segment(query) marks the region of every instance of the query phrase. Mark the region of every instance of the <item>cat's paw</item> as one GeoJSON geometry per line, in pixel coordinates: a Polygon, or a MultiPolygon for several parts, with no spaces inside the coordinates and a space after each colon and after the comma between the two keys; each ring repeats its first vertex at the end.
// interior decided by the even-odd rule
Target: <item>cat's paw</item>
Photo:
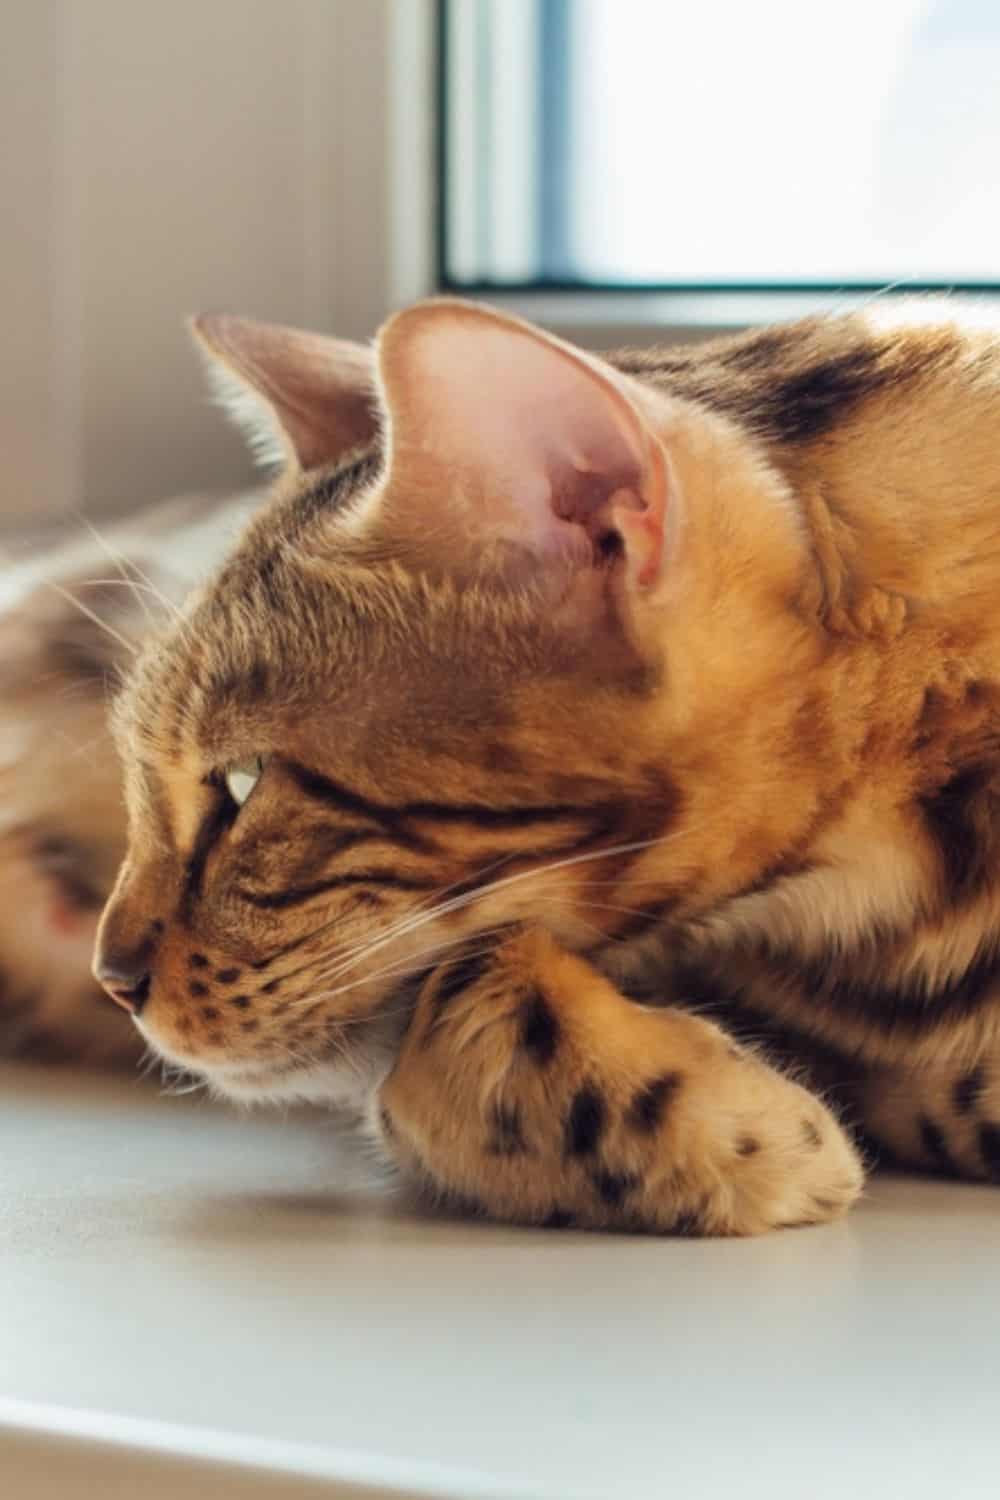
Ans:
{"type": "Polygon", "coordinates": [[[580,1200],[585,1222],[614,1226],[618,1210],[624,1223],[670,1233],[739,1236],[830,1221],[843,1215],[863,1191],[864,1169],[859,1154],[839,1122],[818,1097],[771,1066],[755,1052],[735,1047],[715,1026],[693,1017],[664,1016],[663,1071],[645,1088],[627,1098],[620,1090],[608,1113],[596,1182],[629,1184],[628,1196],[602,1195],[601,1211],[583,1194],[580,1200]],[[678,1059],[687,1050],[686,1062],[679,1068],[678,1059]]]}
{"type": "Polygon", "coordinates": [[[413,1024],[378,1098],[378,1129],[385,1149],[405,1171],[450,1198],[476,1202],[490,1217],[526,1222],[666,1233],[742,1235],[832,1219],[847,1210],[862,1188],[862,1163],[843,1130],[822,1101],[704,1019],[679,1010],[642,1007],[626,1000],[582,960],[558,951],[549,938],[530,934],[511,940],[484,962],[447,968],[424,983],[413,1024]]]}
{"type": "Polygon", "coordinates": [[[815,1096],[749,1053],[731,1059],[733,1071],[724,1089],[725,1107],[719,1111],[722,1089],[707,1104],[706,1148],[699,1168],[697,1152],[691,1165],[695,1177],[704,1174],[705,1192],[700,1216],[709,1232],[749,1235],[773,1229],[828,1222],[842,1216],[860,1196],[864,1181],[864,1168],[858,1151],[831,1111],[815,1096]]]}

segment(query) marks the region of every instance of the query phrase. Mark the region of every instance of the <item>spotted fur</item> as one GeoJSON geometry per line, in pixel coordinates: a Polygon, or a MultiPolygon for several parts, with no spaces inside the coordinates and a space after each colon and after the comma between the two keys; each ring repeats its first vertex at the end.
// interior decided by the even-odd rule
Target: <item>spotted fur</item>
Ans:
{"type": "Polygon", "coordinates": [[[237,1098],[359,1099],[392,1157],[436,1192],[493,1214],[547,1224],[736,1233],[835,1216],[857,1195],[860,1161],[841,1123],[804,1080],[896,1159],[939,1172],[995,1179],[1000,1155],[1000,884],[996,860],[1000,755],[1000,627],[994,605],[1000,557],[1000,339],[961,327],[948,308],[807,321],[679,350],[627,352],[599,361],[488,311],[442,301],[399,315],[381,334],[377,356],[234,320],[204,320],[200,336],[278,434],[289,461],[271,502],[178,622],[149,641],[114,712],[129,811],[129,850],[101,928],[98,966],[144,978],[145,989],[107,980],[160,1054],[237,1098]],[[241,809],[227,796],[225,768],[261,755],[264,775],[241,809]]]}

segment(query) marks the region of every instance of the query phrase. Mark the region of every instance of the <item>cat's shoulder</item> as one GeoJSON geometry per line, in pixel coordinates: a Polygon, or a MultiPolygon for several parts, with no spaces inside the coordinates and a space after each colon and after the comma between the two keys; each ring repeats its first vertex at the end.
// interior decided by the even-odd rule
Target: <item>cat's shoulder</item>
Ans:
{"type": "Polygon", "coordinates": [[[817,439],[875,399],[889,394],[908,399],[933,387],[975,387],[979,393],[1000,393],[1000,316],[992,303],[936,297],[898,299],[885,297],[850,312],[813,316],[746,330],[701,342],[616,351],[608,357],[617,369],[678,396],[718,411],[768,440],[799,445],[817,439]]]}

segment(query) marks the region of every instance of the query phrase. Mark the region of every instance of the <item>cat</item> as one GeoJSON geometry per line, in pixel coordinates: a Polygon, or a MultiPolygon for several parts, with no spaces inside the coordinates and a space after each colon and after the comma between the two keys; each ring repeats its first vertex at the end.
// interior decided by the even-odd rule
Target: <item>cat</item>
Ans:
{"type": "Polygon", "coordinates": [[[370,349],[218,315],[196,322],[200,344],[257,446],[283,465],[272,497],[212,579],[143,648],[112,711],[128,806],[128,852],[99,928],[94,972],[154,1052],[232,1099],[343,1102],[363,1111],[386,1157],[424,1187],[491,1218],[554,1225],[733,1236],[837,1218],[861,1193],[871,1145],[909,1165],[982,1180],[1000,1177],[1000,625],[994,605],[1000,574],[1000,340],[937,306],[809,319],[689,347],[594,356],[526,323],[476,304],[437,298],[393,315],[370,349]]]}
{"type": "Polygon", "coordinates": [[[120,774],[107,723],[107,700],[143,636],[160,627],[187,592],[192,576],[220,558],[259,494],[216,500],[201,495],[165,503],[130,524],[120,522],[99,533],[86,522],[19,539],[16,556],[4,555],[0,586],[0,1055],[21,1059],[82,1062],[95,1066],[134,1066],[142,1051],[141,1041],[106,1004],[90,972],[97,921],[125,852],[125,824],[120,774]]]}

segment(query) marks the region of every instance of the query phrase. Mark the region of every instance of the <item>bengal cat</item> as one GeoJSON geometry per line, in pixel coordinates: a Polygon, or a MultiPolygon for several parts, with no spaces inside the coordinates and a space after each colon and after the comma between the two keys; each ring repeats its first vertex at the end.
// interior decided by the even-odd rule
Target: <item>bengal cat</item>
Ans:
{"type": "Polygon", "coordinates": [[[128,851],[100,928],[95,972],[154,1050],[233,1099],[355,1101],[400,1169],[442,1195],[502,1220],[656,1231],[738,1235],[837,1217],[862,1190],[861,1139],[916,1167],[1000,1180],[1000,340],[952,321],[948,306],[796,322],[699,346],[597,358],[491,309],[446,299],[419,304],[387,322],[373,350],[221,316],[201,319],[198,336],[255,434],[285,465],[273,498],[208,585],[144,649],[113,712],[128,801],[128,851]]]}

